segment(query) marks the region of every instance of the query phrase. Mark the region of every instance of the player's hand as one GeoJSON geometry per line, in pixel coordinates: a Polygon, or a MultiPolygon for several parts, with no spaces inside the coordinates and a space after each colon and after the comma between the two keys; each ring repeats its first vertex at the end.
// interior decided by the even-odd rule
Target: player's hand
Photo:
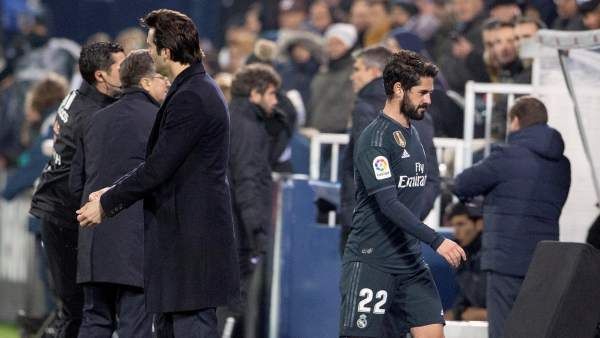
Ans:
{"type": "Polygon", "coordinates": [[[437,253],[443,257],[450,265],[456,268],[460,265],[461,261],[466,261],[466,255],[463,249],[455,242],[448,239],[445,239],[442,243],[437,249],[437,253]]]}
{"type": "Polygon", "coordinates": [[[88,202],[80,209],[76,211],[77,215],[77,219],[81,227],[91,227],[95,225],[100,223],[104,217],[104,212],[101,205],[99,198],[98,200],[88,202]]]}
{"type": "Polygon", "coordinates": [[[100,200],[100,198],[104,193],[112,188],[112,186],[108,187],[106,187],[100,190],[93,192],[89,194],[89,201],[96,201],[100,200]]]}

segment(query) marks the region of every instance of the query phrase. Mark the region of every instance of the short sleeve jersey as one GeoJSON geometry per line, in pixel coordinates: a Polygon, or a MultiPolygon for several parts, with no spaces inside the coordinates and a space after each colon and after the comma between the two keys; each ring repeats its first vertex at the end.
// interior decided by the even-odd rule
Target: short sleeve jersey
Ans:
{"type": "Polygon", "coordinates": [[[420,201],[423,197],[424,188],[427,180],[426,156],[417,131],[413,126],[407,129],[391,118],[382,113],[362,133],[356,146],[353,161],[357,189],[356,194],[357,205],[354,211],[352,227],[345,250],[344,262],[359,261],[369,263],[387,272],[397,274],[412,273],[424,266],[420,246],[420,241],[393,223],[380,211],[374,194],[384,189],[395,189],[400,202],[415,215],[420,215],[420,201]]]}

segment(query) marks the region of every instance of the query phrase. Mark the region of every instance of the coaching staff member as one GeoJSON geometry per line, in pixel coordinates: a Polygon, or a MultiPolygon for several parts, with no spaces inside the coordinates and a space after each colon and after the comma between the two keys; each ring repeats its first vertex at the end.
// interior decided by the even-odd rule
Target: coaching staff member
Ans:
{"type": "Polygon", "coordinates": [[[82,127],[93,113],[115,101],[114,96],[118,94],[120,85],[119,74],[120,64],[125,57],[122,47],[115,43],[100,42],[83,47],[79,61],[79,69],[84,81],[79,89],[73,91],[64,99],[59,108],[54,126],[54,150],[53,157],[41,174],[40,180],[32,199],[31,214],[42,220],[42,238],[48,259],[49,266],[57,296],[60,301],[58,318],[54,326],[58,329],[57,337],[77,337],[81,319],[83,303],[83,292],[76,282],[78,226],[73,213],[79,208],[81,196],[72,193],[69,186],[70,170],[73,158],[75,157],[77,141],[82,127]]]}
{"type": "Polygon", "coordinates": [[[479,195],[484,195],[484,226],[482,248],[482,269],[487,271],[487,308],[490,338],[499,338],[504,336],[504,323],[517,296],[538,242],[544,240],[559,240],[559,218],[568,194],[571,180],[569,160],[564,156],[564,142],[559,132],[547,125],[548,118],[546,108],[542,102],[532,97],[521,97],[509,111],[510,129],[508,144],[494,148],[488,157],[457,176],[454,192],[460,199],[467,199],[479,195]]]}
{"type": "MultiPolygon", "coordinates": [[[[118,215],[105,221],[102,227],[79,230],[78,265],[77,281],[83,285],[85,303],[83,313],[83,321],[79,333],[79,337],[111,337],[115,329],[121,337],[151,337],[151,316],[146,312],[143,288],[143,227],[144,223],[142,202],[137,202],[118,215]]],[[[83,144],[86,162],[80,166],[85,169],[81,173],[71,172],[72,182],[78,180],[86,185],[83,194],[85,203],[90,193],[110,184],[144,161],[147,141],[159,107],[168,90],[168,80],[156,72],[152,58],[147,50],[137,50],[130,53],[121,65],[120,76],[123,89],[121,98],[115,103],[95,113],[84,132],[83,144]]]]}
{"type": "Polygon", "coordinates": [[[200,49],[197,29],[190,18],[176,11],[161,9],[147,14],[141,21],[149,28],[147,40],[152,57],[159,69],[166,68],[174,79],[165,101],[158,112],[148,143],[145,162],[132,171],[109,190],[92,195],[92,200],[78,211],[78,220],[83,227],[98,224],[103,218],[114,216],[140,199],[144,199],[145,223],[145,277],[146,309],[152,313],[163,313],[172,326],[175,337],[217,337],[216,307],[226,304],[237,297],[239,292],[239,271],[232,219],[229,187],[226,175],[229,152],[229,117],[225,101],[217,85],[206,73],[202,63],[203,54],[200,49]]]}

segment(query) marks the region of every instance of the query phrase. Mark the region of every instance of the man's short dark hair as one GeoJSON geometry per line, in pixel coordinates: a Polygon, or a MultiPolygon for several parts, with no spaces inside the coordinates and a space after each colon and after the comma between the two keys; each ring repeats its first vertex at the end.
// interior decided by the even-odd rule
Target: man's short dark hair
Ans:
{"type": "Polygon", "coordinates": [[[135,50],[129,53],[127,57],[122,61],[120,68],[120,78],[123,89],[139,85],[140,80],[145,76],[149,76],[156,72],[154,63],[148,50],[141,49],[139,50],[135,50]]]}
{"type": "Polygon", "coordinates": [[[538,18],[534,18],[526,16],[519,16],[521,17],[517,17],[514,21],[515,27],[516,25],[525,24],[534,24],[536,25],[538,29],[543,29],[547,28],[546,24],[538,18]]]}
{"type": "Polygon", "coordinates": [[[509,117],[511,121],[515,117],[519,117],[519,122],[521,129],[532,125],[541,123],[546,124],[548,120],[547,110],[544,104],[538,99],[531,96],[525,96],[516,100],[515,104],[509,109],[509,117]]]}
{"type": "Polygon", "coordinates": [[[123,48],[117,42],[97,42],[83,47],[80,54],[79,65],[80,72],[84,80],[91,85],[95,85],[96,81],[94,73],[99,70],[108,71],[111,66],[116,61],[112,58],[112,54],[116,53],[123,52],[123,48]]]}
{"type": "Polygon", "coordinates": [[[464,215],[473,221],[477,221],[477,220],[482,218],[482,207],[481,203],[476,203],[467,205],[461,202],[457,202],[447,206],[445,210],[445,218],[449,221],[454,217],[464,215]]]}
{"type": "Polygon", "coordinates": [[[387,63],[389,59],[392,55],[391,51],[385,47],[381,46],[377,46],[369,48],[362,49],[353,54],[354,59],[362,59],[364,65],[368,68],[376,68],[382,71],[387,63]]]}
{"type": "Polygon", "coordinates": [[[151,28],[155,28],[154,42],[159,53],[164,49],[170,50],[171,56],[171,60],[177,62],[184,64],[190,64],[202,61],[204,55],[200,47],[199,35],[196,27],[192,20],[184,14],[173,10],[163,9],[159,9],[151,12],[140,20],[143,27],[151,28]]]}
{"type": "Polygon", "coordinates": [[[243,66],[234,76],[231,87],[231,92],[232,96],[237,96],[248,97],[253,89],[258,91],[261,95],[265,93],[269,85],[273,85],[276,89],[279,87],[281,82],[280,77],[272,67],[264,64],[257,63],[243,66]]]}
{"type": "Polygon", "coordinates": [[[429,77],[434,78],[439,71],[437,66],[427,60],[421,55],[411,51],[405,50],[401,50],[397,53],[393,53],[383,71],[383,75],[385,91],[388,98],[392,98],[394,94],[393,88],[396,83],[399,83],[404,91],[408,91],[413,87],[419,84],[421,77],[429,77]]]}

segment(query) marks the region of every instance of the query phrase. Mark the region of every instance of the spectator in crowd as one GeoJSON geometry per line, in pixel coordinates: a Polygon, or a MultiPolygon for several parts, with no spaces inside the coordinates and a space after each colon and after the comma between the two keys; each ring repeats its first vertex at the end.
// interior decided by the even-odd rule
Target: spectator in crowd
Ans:
{"type": "Polygon", "coordinates": [[[366,47],[375,45],[381,42],[392,28],[392,23],[388,11],[386,0],[369,0],[369,25],[364,37],[363,45],[366,47]]]}
{"type": "Polygon", "coordinates": [[[415,17],[418,13],[418,9],[414,2],[405,0],[394,0],[390,2],[389,8],[391,24],[393,28],[403,27],[408,30],[410,25],[415,21],[415,17]]]}
{"type": "MultiPolygon", "coordinates": [[[[232,100],[229,106],[231,125],[231,148],[228,172],[231,185],[235,227],[237,236],[241,279],[242,297],[240,301],[230,305],[231,314],[238,319],[242,319],[247,305],[247,299],[251,281],[259,260],[261,260],[267,249],[268,232],[271,226],[272,207],[271,152],[271,138],[266,121],[270,119],[278,102],[276,93],[280,84],[280,78],[272,67],[262,64],[251,64],[243,67],[234,76],[231,89],[232,100]]],[[[244,324],[236,325],[240,332],[244,324]]]]}
{"type": "MultiPolygon", "coordinates": [[[[279,85],[276,90],[277,102],[275,107],[269,115],[265,117],[265,121],[270,138],[269,157],[270,164],[274,172],[283,172],[292,173],[291,160],[291,150],[289,146],[290,141],[295,130],[298,115],[295,106],[283,91],[281,90],[279,85]]],[[[278,53],[278,48],[277,44],[271,41],[260,39],[255,45],[254,53],[248,57],[246,64],[261,63],[266,64],[275,69],[276,65],[276,57],[278,53]]]]}
{"type": "MultiPolygon", "coordinates": [[[[26,119],[38,127],[39,131],[30,143],[28,148],[19,156],[17,168],[7,177],[6,185],[0,194],[5,200],[11,200],[34,186],[35,181],[49,159],[51,154],[48,150],[46,144],[52,141],[52,128],[59,105],[68,92],[68,82],[64,77],[51,73],[35,83],[29,90],[25,102],[26,119]]],[[[45,307],[42,316],[47,317],[55,307],[54,294],[51,289],[48,268],[47,258],[43,248],[41,234],[41,223],[38,218],[28,216],[28,229],[34,237],[35,243],[35,253],[38,260],[38,274],[44,286],[45,307]]],[[[36,322],[41,323],[45,318],[36,322]]],[[[37,331],[38,325],[33,329],[37,331]]],[[[30,316],[27,312],[24,316],[30,316]]]]}
{"type": "Polygon", "coordinates": [[[482,269],[487,271],[487,306],[490,338],[503,337],[504,322],[517,296],[535,249],[538,242],[544,240],[558,240],[559,230],[558,221],[568,193],[571,181],[569,160],[563,155],[564,144],[560,133],[547,125],[548,116],[544,104],[534,97],[522,97],[517,100],[509,112],[510,124],[510,132],[507,145],[494,147],[489,157],[467,169],[457,176],[453,191],[462,201],[484,194],[484,228],[482,248],[482,269]]]}
{"type": "Polygon", "coordinates": [[[514,34],[517,47],[520,48],[520,47],[524,40],[530,39],[536,35],[538,30],[546,28],[546,25],[540,20],[527,17],[520,17],[515,20],[514,34]]]}
{"type": "Polygon", "coordinates": [[[129,27],[119,32],[115,39],[116,42],[120,44],[123,48],[126,55],[128,55],[131,51],[139,49],[144,49],[148,47],[145,40],[145,34],[140,28],[136,27],[129,27]]]}
{"type": "Polygon", "coordinates": [[[585,0],[578,3],[578,7],[579,11],[582,15],[585,28],[590,29],[588,30],[600,29],[600,0],[585,0]]]}
{"type": "Polygon", "coordinates": [[[483,49],[481,34],[481,27],[485,17],[483,0],[452,0],[452,9],[457,21],[453,30],[450,34],[450,39],[443,40],[440,50],[438,63],[439,63],[442,71],[445,75],[450,89],[460,94],[464,93],[464,86],[468,80],[481,79],[486,77],[486,69],[480,67],[476,69],[469,68],[467,56],[474,50],[480,53],[483,49]]]}
{"type": "Polygon", "coordinates": [[[222,71],[233,73],[244,64],[246,59],[252,52],[257,35],[246,27],[243,18],[235,17],[229,20],[225,34],[226,45],[219,51],[218,58],[218,63],[222,71]]]}
{"type": "Polygon", "coordinates": [[[327,29],[330,25],[334,23],[334,19],[332,10],[324,0],[318,0],[311,4],[309,11],[309,27],[316,32],[320,34],[324,34],[327,29]]]}
{"type": "MultiPolygon", "coordinates": [[[[145,310],[144,279],[143,260],[143,241],[144,223],[142,202],[138,202],[117,216],[106,220],[102,227],[79,230],[78,249],[77,282],[82,285],[84,293],[83,318],[79,337],[103,337],[110,338],[115,330],[122,337],[151,337],[152,316],[145,310]]],[[[90,193],[109,185],[143,162],[145,155],[146,144],[160,104],[167,94],[169,80],[156,72],[153,60],[147,50],[136,50],[129,53],[121,65],[119,73],[123,91],[122,95],[117,102],[96,112],[83,132],[84,162],[72,166],[71,176],[84,182],[82,202],[86,202],[90,193]],[[83,172],[73,172],[74,168],[82,168],[83,172]]]]}
{"type": "Polygon", "coordinates": [[[493,43],[491,51],[494,59],[498,64],[499,70],[497,82],[506,83],[511,83],[519,81],[528,82],[520,80],[524,70],[523,65],[519,58],[516,40],[514,23],[509,23],[498,21],[492,29],[493,43]]]}
{"type": "Polygon", "coordinates": [[[189,337],[191,332],[198,337],[217,337],[216,307],[225,305],[234,299],[239,291],[239,274],[234,232],[232,221],[230,192],[226,174],[229,150],[229,118],[224,100],[216,84],[206,73],[203,66],[198,32],[192,20],[182,13],[165,9],[149,12],[142,20],[149,29],[147,40],[151,55],[156,64],[164,64],[170,77],[174,79],[164,103],[158,113],[149,139],[144,162],[112,186],[90,194],[90,201],[77,211],[79,224],[84,227],[99,223],[107,217],[113,217],[139,200],[144,199],[145,230],[144,235],[144,265],[151,270],[144,280],[147,312],[160,314],[154,324],[159,337],[169,330],[174,338],[189,337]]]}
{"type": "Polygon", "coordinates": [[[351,5],[349,16],[349,23],[354,26],[357,31],[357,40],[356,47],[360,48],[364,46],[364,40],[366,31],[369,27],[370,21],[370,11],[369,0],[354,0],[351,5]]]}
{"type": "Polygon", "coordinates": [[[489,12],[490,14],[490,18],[497,20],[501,22],[509,23],[514,21],[518,17],[522,15],[521,9],[517,0],[492,0],[489,12]]]}
{"type": "MultiPolygon", "coordinates": [[[[379,46],[362,50],[356,53],[351,80],[357,96],[352,114],[352,124],[349,143],[345,150],[342,164],[341,210],[342,237],[340,245],[343,251],[352,221],[352,217],[355,206],[355,194],[354,167],[353,162],[355,144],[364,129],[380,115],[387,99],[383,83],[383,70],[387,61],[393,53],[385,47],[379,46]]],[[[416,216],[423,220],[432,208],[433,204],[439,193],[439,172],[437,158],[433,141],[433,124],[430,116],[425,113],[424,119],[410,121],[417,131],[426,153],[426,158],[429,171],[420,208],[421,213],[416,216]]]]}
{"type": "Polygon", "coordinates": [[[309,104],[309,126],[326,133],[346,133],[353,102],[355,97],[352,91],[352,83],[349,77],[352,71],[353,59],[351,53],[357,38],[356,28],[349,24],[338,23],[330,26],[325,35],[328,60],[327,67],[318,73],[314,78],[311,84],[311,100],[309,104]]]}
{"type": "MultiPolygon", "coordinates": [[[[282,90],[286,92],[293,90],[298,91],[302,99],[303,106],[302,111],[306,112],[306,108],[310,101],[310,85],[319,68],[324,62],[325,57],[322,45],[319,37],[309,32],[288,32],[280,34],[280,52],[281,56],[285,60],[277,67],[282,79],[282,90]]],[[[300,120],[305,121],[305,117],[300,120]]]]}
{"type": "Polygon", "coordinates": [[[279,10],[278,21],[280,29],[299,30],[306,28],[306,21],[307,15],[304,0],[281,0],[279,3],[279,10]]]}
{"type": "Polygon", "coordinates": [[[120,46],[115,43],[97,43],[83,47],[79,60],[79,68],[84,81],[79,89],[71,92],[60,107],[54,128],[54,155],[40,176],[40,180],[32,199],[31,214],[42,220],[42,238],[48,259],[50,269],[60,306],[56,326],[59,330],[58,337],[77,337],[82,315],[83,301],[83,291],[76,283],[78,225],[73,213],[80,207],[81,196],[71,193],[69,181],[71,165],[76,154],[76,148],[82,128],[93,113],[115,101],[113,96],[120,86],[119,71],[120,64],[125,56],[120,46]]]}
{"type": "Polygon", "coordinates": [[[467,261],[460,266],[456,272],[456,280],[459,287],[457,298],[455,300],[452,309],[446,311],[445,319],[450,320],[481,321],[487,321],[486,300],[486,278],[485,274],[481,269],[481,236],[483,229],[482,204],[478,203],[466,205],[460,202],[448,206],[445,215],[450,225],[454,230],[454,236],[459,245],[462,247],[467,255],[467,261]]]}
{"type": "Polygon", "coordinates": [[[558,15],[552,24],[551,28],[554,29],[559,30],[576,31],[585,29],[580,12],[578,11],[578,7],[577,0],[555,0],[556,7],[556,11],[558,15]]]}

